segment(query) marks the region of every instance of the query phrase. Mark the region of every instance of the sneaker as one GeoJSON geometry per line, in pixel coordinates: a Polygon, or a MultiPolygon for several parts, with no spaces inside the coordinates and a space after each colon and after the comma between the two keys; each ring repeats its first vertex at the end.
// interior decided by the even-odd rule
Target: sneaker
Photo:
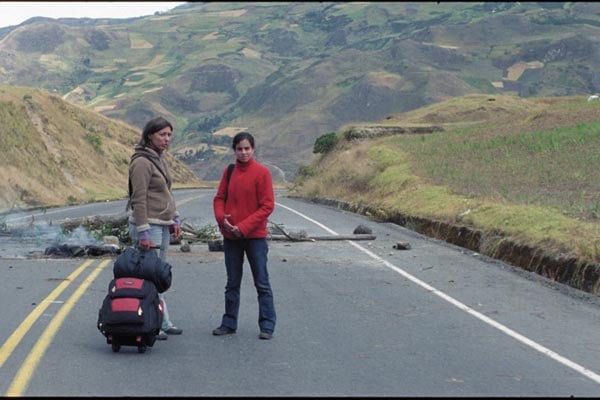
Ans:
{"type": "Polygon", "coordinates": [[[175,326],[173,326],[171,327],[165,331],[166,334],[173,335],[181,335],[183,330],[175,326]]]}
{"type": "Polygon", "coordinates": [[[162,330],[160,330],[158,335],[156,335],[156,340],[166,340],[168,339],[168,335],[162,330]]]}
{"type": "Polygon", "coordinates": [[[236,332],[236,330],[225,326],[220,326],[212,331],[212,334],[216,336],[220,336],[228,334],[232,334],[236,332]]]}
{"type": "Polygon", "coordinates": [[[259,339],[265,340],[269,340],[273,338],[273,332],[272,330],[268,330],[264,329],[266,330],[262,330],[259,336],[259,339]]]}

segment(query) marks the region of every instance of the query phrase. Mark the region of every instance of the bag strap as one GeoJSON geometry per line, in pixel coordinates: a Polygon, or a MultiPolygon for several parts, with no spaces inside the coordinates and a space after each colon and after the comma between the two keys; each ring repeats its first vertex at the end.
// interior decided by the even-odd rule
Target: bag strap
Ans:
{"type": "Polygon", "coordinates": [[[224,201],[228,200],[227,199],[229,182],[234,168],[235,166],[235,164],[229,164],[228,167],[227,172],[227,176],[226,183],[227,183],[226,187],[227,191],[226,190],[224,201]]]}
{"type": "Polygon", "coordinates": [[[141,265],[143,256],[144,256],[144,252],[136,245],[136,246],[127,248],[127,251],[129,251],[130,255],[129,261],[132,263],[128,265],[134,264],[133,268],[132,269],[135,275],[138,275],[141,269],[141,265]]]}
{"type": "Polygon", "coordinates": [[[235,164],[230,164],[228,165],[227,178],[227,183],[229,183],[231,175],[235,166],[235,164]]]}

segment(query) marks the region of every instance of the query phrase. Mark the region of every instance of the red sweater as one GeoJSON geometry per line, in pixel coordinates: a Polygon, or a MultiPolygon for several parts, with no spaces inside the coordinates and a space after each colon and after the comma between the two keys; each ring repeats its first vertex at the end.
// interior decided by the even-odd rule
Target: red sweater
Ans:
{"type": "Polygon", "coordinates": [[[230,178],[229,185],[227,185],[227,168],[224,169],[213,203],[214,215],[223,236],[230,239],[237,239],[236,237],[223,231],[222,227],[226,213],[231,215],[229,222],[233,225],[237,225],[245,238],[265,238],[268,234],[267,226],[268,218],[274,209],[274,194],[271,175],[269,169],[252,159],[246,163],[237,162],[230,178]]]}

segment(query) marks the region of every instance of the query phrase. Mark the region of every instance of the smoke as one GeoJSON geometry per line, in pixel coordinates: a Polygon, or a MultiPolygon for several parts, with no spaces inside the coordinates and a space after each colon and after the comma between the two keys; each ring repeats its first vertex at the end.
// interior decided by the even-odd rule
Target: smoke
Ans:
{"type": "MultiPolygon", "coordinates": [[[[12,213],[6,216],[0,216],[0,225],[2,228],[2,233],[0,236],[0,257],[26,257],[47,253],[49,248],[69,248],[80,247],[85,250],[86,254],[89,246],[104,246],[103,241],[95,237],[86,227],[80,226],[74,229],[70,232],[65,232],[61,226],[44,220],[40,220],[36,221],[34,215],[27,215],[20,213],[12,213]]],[[[113,251],[109,250],[104,248],[104,251],[113,251]]]]}
{"type": "Polygon", "coordinates": [[[62,228],[58,225],[54,225],[45,221],[41,221],[29,225],[21,226],[16,229],[10,229],[13,236],[24,240],[31,240],[39,244],[49,244],[54,245],[58,244],[81,245],[97,245],[103,243],[91,234],[87,228],[80,226],[69,232],[64,232],[62,228]]]}
{"type": "Polygon", "coordinates": [[[54,244],[65,244],[86,246],[87,245],[99,245],[103,242],[93,237],[87,229],[81,225],[75,229],[69,234],[65,234],[61,232],[60,234],[56,236],[54,244]]]}

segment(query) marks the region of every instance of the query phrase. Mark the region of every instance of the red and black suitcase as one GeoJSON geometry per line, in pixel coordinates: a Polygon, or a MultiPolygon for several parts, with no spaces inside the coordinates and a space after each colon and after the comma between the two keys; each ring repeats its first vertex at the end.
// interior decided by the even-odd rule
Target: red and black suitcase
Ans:
{"type": "Polygon", "coordinates": [[[160,330],[163,318],[163,308],[155,284],[149,280],[132,277],[123,277],[110,280],[108,292],[99,311],[97,326],[101,333],[106,337],[107,343],[112,345],[112,350],[117,353],[122,345],[129,346],[137,346],[140,353],[146,352],[147,347],[152,347],[160,330]]]}

